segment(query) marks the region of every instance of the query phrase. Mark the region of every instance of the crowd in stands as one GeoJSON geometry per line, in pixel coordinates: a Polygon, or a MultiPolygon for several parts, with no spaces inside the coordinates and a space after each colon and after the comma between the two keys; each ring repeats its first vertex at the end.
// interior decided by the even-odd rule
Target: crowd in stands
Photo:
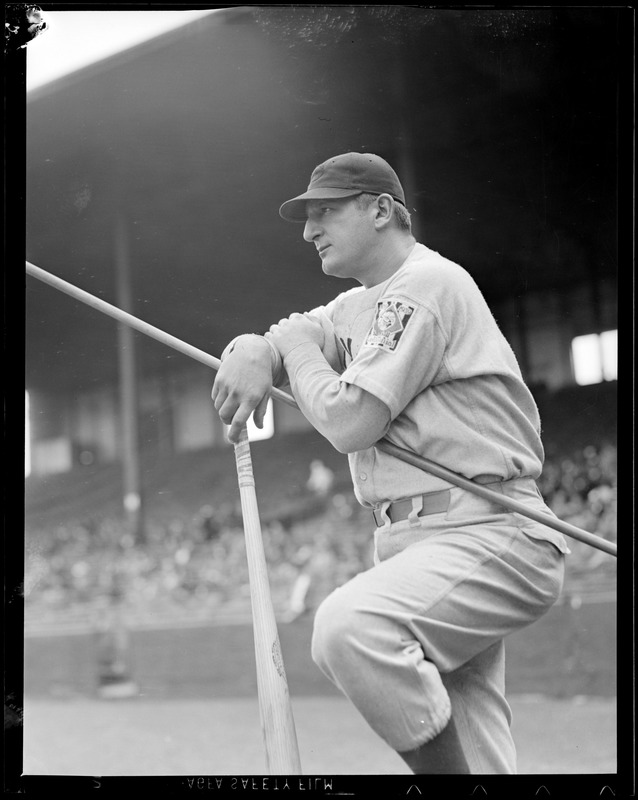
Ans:
{"type": "MultiPolygon", "coordinates": [[[[26,531],[25,620],[27,625],[72,618],[73,609],[89,618],[116,597],[126,606],[129,621],[151,624],[177,618],[204,619],[250,608],[249,583],[240,508],[237,502],[227,499],[217,508],[203,505],[193,516],[147,520],[143,539],[136,538],[119,519],[108,518],[58,526],[51,530],[26,531]]],[[[307,518],[271,520],[261,526],[275,609],[282,619],[289,621],[313,610],[324,596],[358,572],[372,565],[372,525],[369,511],[358,506],[351,493],[334,484],[332,471],[317,460],[308,464],[308,482],[304,491],[310,502],[322,498],[323,513],[307,518]]],[[[538,486],[557,517],[615,542],[616,536],[616,447],[610,444],[599,447],[589,446],[566,457],[548,458],[538,486]]],[[[616,560],[588,545],[571,540],[569,568],[575,572],[614,569],[616,560]]]]}
{"type": "MultiPolygon", "coordinates": [[[[598,447],[590,445],[561,458],[547,458],[538,485],[543,496],[550,507],[559,518],[580,528],[614,542],[616,541],[617,518],[617,448],[608,442],[598,447]]],[[[591,568],[599,564],[611,565],[615,560],[586,544],[570,538],[569,544],[572,554],[570,565],[573,571],[591,568]]]]}

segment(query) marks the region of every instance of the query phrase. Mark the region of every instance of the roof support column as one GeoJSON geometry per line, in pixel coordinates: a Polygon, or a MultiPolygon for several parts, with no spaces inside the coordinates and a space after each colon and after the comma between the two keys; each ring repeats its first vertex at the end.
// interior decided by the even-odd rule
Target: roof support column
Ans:
{"type": "MultiPolygon", "coordinates": [[[[120,407],[122,438],[123,488],[123,505],[132,535],[139,541],[143,538],[143,515],[138,423],[138,397],[136,371],[135,332],[130,326],[118,322],[118,358],[120,407]]],[[[130,245],[128,231],[125,220],[119,213],[115,220],[114,240],[117,306],[129,313],[134,313],[130,269],[130,245]]]]}

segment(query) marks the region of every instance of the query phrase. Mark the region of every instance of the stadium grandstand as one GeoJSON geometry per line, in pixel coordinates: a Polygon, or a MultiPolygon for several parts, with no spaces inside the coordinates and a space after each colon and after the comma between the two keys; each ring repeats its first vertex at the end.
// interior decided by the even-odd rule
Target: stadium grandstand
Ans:
{"type": "MultiPolygon", "coordinates": [[[[472,273],[511,344],[540,408],[547,459],[539,485],[558,517],[615,542],[617,510],[618,146],[616,15],[592,7],[478,12],[395,6],[311,7],[228,7],[35,90],[27,96],[27,260],[215,356],[239,332],[262,332],[283,316],[319,305],[347,286],[323,274],[299,230],[280,221],[277,207],[306,184],[311,169],[329,155],[352,150],[376,152],[396,165],[405,185],[417,237],[472,273]]],[[[234,456],[210,399],[212,371],[30,278],[26,286],[26,389],[28,401],[25,608],[26,631],[59,624],[93,625],[116,593],[125,598],[128,625],[166,625],[249,614],[248,584],[234,456]]],[[[273,402],[265,432],[252,431],[254,468],[274,603],[282,621],[311,612],[321,596],[371,563],[371,519],[352,497],[347,462],[290,407],[273,402]]],[[[615,587],[615,559],[575,542],[567,580],[594,593],[615,587]]]]}

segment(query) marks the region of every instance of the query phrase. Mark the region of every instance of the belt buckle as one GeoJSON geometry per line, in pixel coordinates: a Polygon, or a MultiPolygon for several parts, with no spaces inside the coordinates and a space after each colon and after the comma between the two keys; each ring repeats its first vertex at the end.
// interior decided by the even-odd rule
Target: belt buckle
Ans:
{"type": "MultiPolygon", "coordinates": [[[[450,498],[450,489],[444,489],[426,493],[421,495],[422,505],[415,517],[418,518],[445,511],[449,508],[450,498]]],[[[412,498],[408,498],[390,504],[386,512],[388,518],[391,524],[397,522],[410,518],[410,510],[406,509],[401,513],[395,519],[392,512],[399,506],[406,504],[412,505],[412,498]]],[[[386,523],[381,518],[381,509],[373,509],[372,513],[377,527],[383,527],[386,523]]]]}
{"type": "MultiPolygon", "coordinates": [[[[393,512],[397,513],[397,508],[402,504],[409,501],[404,500],[400,500],[390,503],[385,512],[390,525],[391,524],[407,519],[407,513],[404,515],[398,515],[395,520],[393,512]]],[[[383,527],[387,524],[383,517],[383,505],[378,508],[372,510],[373,517],[377,527],[383,527]]]]}

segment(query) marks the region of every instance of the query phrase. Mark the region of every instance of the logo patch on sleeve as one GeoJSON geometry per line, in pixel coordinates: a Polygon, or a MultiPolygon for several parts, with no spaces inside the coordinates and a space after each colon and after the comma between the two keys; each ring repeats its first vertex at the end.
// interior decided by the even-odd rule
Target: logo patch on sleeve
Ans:
{"type": "Polygon", "coordinates": [[[384,300],[378,302],[375,318],[372,327],[365,340],[364,346],[376,347],[391,352],[395,351],[402,336],[415,310],[412,306],[397,300],[384,300]]]}

